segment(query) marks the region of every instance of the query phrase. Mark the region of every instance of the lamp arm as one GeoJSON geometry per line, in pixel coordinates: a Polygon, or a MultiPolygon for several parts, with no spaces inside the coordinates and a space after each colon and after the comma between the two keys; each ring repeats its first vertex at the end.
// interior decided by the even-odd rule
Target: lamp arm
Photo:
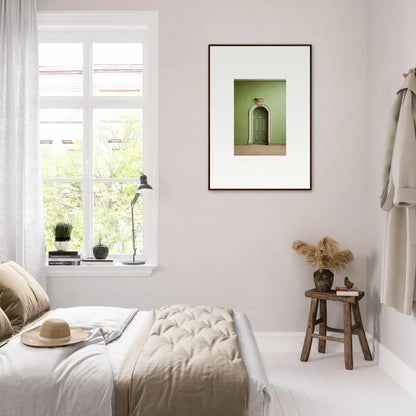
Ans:
{"type": "Polygon", "coordinates": [[[132,262],[128,261],[122,263],[128,265],[145,264],[145,261],[136,262],[136,252],[137,252],[135,236],[134,215],[134,207],[138,199],[143,192],[147,191],[152,190],[151,186],[147,184],[146,176],[142,175],[140,179],[141,184],[137,189],[133,198],[130,204],[131,206],[131,226],[133,246],[133,257],[132,262]]]}
{"type": "Polygon", "coordinates": [[[132,207],[136,204],[137,200],[140,195],[140,193],[138,192],[136,192],[131,202],[131,207],[132,207]]]}
{"type": "Polygon", "coordinates": [[[133,264],[135,261],[136,251],[135,236],[134,219],[134,203],[132,203],[131,206],[131,212],[132,228],[132,232],[133,250],[133,264]]]}

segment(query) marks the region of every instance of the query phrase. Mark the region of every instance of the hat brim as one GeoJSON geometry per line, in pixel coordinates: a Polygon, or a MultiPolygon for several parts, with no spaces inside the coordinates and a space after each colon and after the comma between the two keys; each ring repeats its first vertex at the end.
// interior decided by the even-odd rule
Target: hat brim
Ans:
{"type": "Polygon", "coordinates": [[[21,342],[26,345],[34,347],[54,347],[72,345],[84,341],[88,337],[88,333],[84,330],[80,328],[75,328],[71,327],[71,336],[69,340],[56,342],[52,341],[43,341],[39,339],[40,326],[25,332],[21,336],[21,342]]]}

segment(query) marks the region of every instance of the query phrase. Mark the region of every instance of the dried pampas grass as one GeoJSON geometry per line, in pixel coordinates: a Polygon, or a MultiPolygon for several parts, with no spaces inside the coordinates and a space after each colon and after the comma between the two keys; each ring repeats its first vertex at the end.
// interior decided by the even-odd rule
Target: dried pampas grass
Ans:
{"type": "Polygon", "coordinates": [[[307,263],[313,266],[318,266],[319,270],[326,269],[333,269],[337,271],[346,267],[346,265],[354,260],[354,256],[350,250],[339,250],[339,243],[329,237],[325,237],[319,241],[316,247],[300,240],[295,241],[291,247],[298,253],[305,256],[307,263]]]}

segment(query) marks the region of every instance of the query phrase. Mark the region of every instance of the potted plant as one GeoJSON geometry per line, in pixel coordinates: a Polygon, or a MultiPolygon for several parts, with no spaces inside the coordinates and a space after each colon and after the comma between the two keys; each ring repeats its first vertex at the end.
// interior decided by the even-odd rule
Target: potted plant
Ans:
{"type": "Polygon", "coordinates": [[[53,228],[53,230],[55,237],[55,246],[58,251],[65,251],[69,249],[70,244],[71,234],[73,227],[71,223],[58,222],[53,228]]]}
{"type": "Polygon", "coordinates": [[[325,237],[319,241],[316,247],[308,244],[308,243],[298,240],[293,243],[292,248],[298,253],[305,256],[307,263],[318,268],[314,273],[314,278],[316,289],[320,292],[329,292],[332,286],[334,275],[330,269],[334,269],[336,271],[346,267],[346,265],[354,260],[354,256],[350,250],[339,250],[339,243],[329,237],[325,237]]]}
{"type": "Polygon", "coordinates": [[[98,259],[106,259],[109,253],[109,247],[102,242],[102,235],[100,235],[98,240],[98,244],[93,247],[93,253],[95,258],[98,259]]]}

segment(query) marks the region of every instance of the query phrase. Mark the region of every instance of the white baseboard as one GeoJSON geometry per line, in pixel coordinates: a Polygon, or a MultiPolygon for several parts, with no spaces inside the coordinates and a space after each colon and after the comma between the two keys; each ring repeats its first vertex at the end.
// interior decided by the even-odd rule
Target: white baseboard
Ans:
{"type": "MultiPolygon", "coordinates": [[[[416,401],[416,371],[411,368],[387,348],[376,340],[369,334],[366,335],[376,364],[397,383],[416,401]]],[[[291,352],[298,351],[300,356],[302,350],[305,332],[254,332],[260,351],[265,353],[270,352],[291,352]]],[[[343,344],[335,342],[327,342],[327,352],[343,352],[343,344]]],[[[353,347],[354,351],[360,351],[360,347],[358,337],[353,336],[353,347]]],[[[313,346],[317,345],[317,341],[314,341],[313,346]]]]}
{"type": "Polygon", "coordinates": [[[375,360],[379,367],[391,377],[397,383],[416,401],[416,371],[405,363],[386,347],[376,340],[373,340],[375,360]]]}

